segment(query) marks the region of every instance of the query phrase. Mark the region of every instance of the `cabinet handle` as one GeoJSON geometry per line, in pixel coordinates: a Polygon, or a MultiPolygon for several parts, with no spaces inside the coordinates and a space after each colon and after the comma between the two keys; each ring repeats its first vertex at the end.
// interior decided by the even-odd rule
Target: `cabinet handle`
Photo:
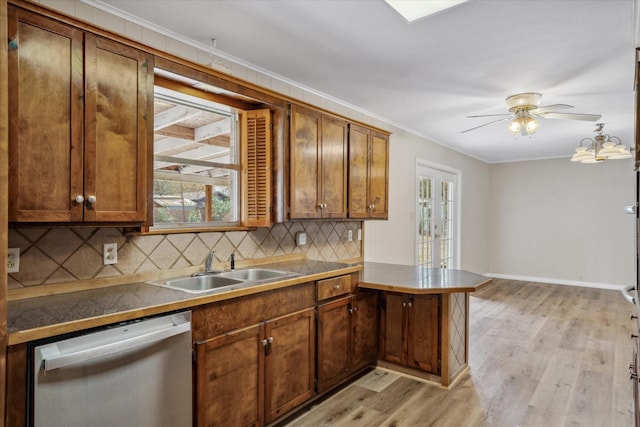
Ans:
{"type": "Polygon", "coordinates": [[[631,339],[633,339],[638,338],[638,335],[631,333],[631,339]]]}
{"type": "Polygon", "coordinates": [[[637,316],[633,314],[630,314],[630,319],[632,320],[637,319],[637,316]]]}
{"type": "Polygon", "coordinates": [[[84,202],[84,197],[81,195],[76,195],[75,199],[73,200],[78,204],[80,204],[84,202]]]}

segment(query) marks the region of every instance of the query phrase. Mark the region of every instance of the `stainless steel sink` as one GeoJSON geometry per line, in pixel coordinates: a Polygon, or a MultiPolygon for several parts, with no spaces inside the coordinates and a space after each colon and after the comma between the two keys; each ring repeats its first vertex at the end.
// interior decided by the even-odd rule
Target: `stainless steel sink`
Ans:
{"type": "Polygon", "coordinates": [[[232,287],[236,285],[244,283],[244,281],[227,277],[220,277],[216,275],[206,275],[208,276],[185,277],[162,281],[146,282],[151,284],[192,293],[201,293],[210,291],[216,289],[224,289],[232,287]]]}
{"type": "Polygon", "coordinates": [[[252,269],[235,270],[216,274],[217,277],[232,278],[247,281],[261,281],[269,279],[275,279],[287,276],[291,276],[295,273],[284,271],[266,269],[250,268],[252,269]]]}
{"type": "Polygon", "coordinates": [[[174,278],[174,279],[146,282],[153,285],[160,286],[192,293],[200,293],[229,290],[248,287],[253,285],[285,278],[297,276],[299,274],[291,272],[276,270],[255,268],[220,272],[202,273],[193,276],[174,278]]]}

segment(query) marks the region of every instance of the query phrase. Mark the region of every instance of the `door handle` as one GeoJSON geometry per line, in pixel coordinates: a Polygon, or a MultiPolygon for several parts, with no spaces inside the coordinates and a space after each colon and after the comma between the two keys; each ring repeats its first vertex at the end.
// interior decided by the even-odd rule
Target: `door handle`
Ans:
{"type": "Polygon", "coordinates": [[[42,365],[44,372],[87,361],[100,357],[110,355],[118,352],[169,338],[191,330],[191,323],[187,322],[149,333],[132,337],[128,339],[120,340],[78,351],[45,358],[43,358],[42,365]]]}

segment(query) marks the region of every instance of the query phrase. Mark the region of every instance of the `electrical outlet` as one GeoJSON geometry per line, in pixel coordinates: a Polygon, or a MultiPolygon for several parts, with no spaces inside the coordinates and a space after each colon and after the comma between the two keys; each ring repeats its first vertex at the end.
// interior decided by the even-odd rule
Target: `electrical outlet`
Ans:
{"type": "Polygon", "coordinates": [[[296,235],[296,245],[298,246],[302,246],[306,245],[306,232],[297,232],[296,235]]]}
{"type": "Polygon", "coordinates": [[[348,232],[347,236],[348,242],[352,242],[353,240],[353,230],[349,229],[348,232]]]}
{"type": "Polygon", "coordinates": [[[7,259],[7,273],[15,273],[19,272],[19,268],[20,250],[19,248],[8,248],[7,259]]]}
{"type": "Polygon", "coordinates": [[[103,264],[106,265],[116,264],[118,260],[117,259],[117,243],[105,243],[103,246],[103,264]]]}

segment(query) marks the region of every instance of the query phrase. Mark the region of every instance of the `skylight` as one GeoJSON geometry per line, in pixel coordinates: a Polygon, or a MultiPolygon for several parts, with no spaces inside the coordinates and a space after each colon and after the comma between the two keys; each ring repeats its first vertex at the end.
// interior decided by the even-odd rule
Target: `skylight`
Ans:
{"type": "Polygon", "coordinates": [[[470,0],[384,0],[406,20],[410,23],[438,13],[446,9],[456,6],[470,0]]]}

